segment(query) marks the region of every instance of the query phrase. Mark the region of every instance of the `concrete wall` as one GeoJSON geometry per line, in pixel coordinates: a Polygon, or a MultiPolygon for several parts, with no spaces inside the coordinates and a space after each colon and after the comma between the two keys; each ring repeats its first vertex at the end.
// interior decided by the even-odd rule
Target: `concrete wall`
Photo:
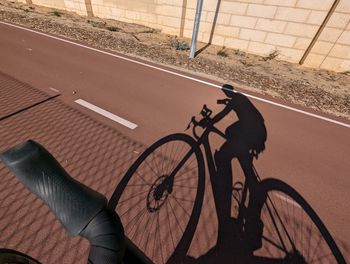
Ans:
{"type": "Polygon", "coordinates": [[[341,0],[336,10],[327,24],[314,47],[311,51],[305,62],[305,65],[317,68],[317,67],[339,71],[350,71],[350,0],[341,0]]]}
{"type": "MultiPolygon", "coordinates": [[[[279,59],[295,62],[299,62],[317,32],[335,0],[204,0],[198,40],[200,41],[242,50],[248,52],[265,56],[276,50],[280,53],[279,59]]],[[[48,6],[73,11],[83,15],[92,15],[104,18],[109,18],[127,22],[136,23],[159,29],[166,33],[191,38],[197,1],[198,0],[140,0],[136,1],[124,0],[32,0],[33,4],[48,6]]],[[[340,0],[336,9],[304,63],[305,66],[328,69],[338,71],[350,71],[350,0],[340,0]]]]}

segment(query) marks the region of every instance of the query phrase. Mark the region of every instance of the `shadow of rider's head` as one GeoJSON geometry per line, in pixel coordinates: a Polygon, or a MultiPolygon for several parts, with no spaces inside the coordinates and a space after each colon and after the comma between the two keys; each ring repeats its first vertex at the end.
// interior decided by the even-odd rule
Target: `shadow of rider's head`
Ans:
{"type": "Polygon", "coordinates": [[[234,94],[235,93],[234,88],[232,85],[228,84],[224,84],[222,87],[222,91],[224,92],[227,97],[232,98],[234,94]]]}

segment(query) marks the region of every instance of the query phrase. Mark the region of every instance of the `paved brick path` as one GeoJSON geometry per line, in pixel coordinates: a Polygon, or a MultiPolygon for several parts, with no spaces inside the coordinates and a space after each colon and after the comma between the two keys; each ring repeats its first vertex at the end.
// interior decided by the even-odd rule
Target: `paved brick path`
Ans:
{"type": "MultiPolygon", "coordinates": [[[[73,177],[104,194],[109,198],[121,177],[137,155],[134,151],[140,152],[144,147],[115,130],[97,122],[89,117],[65,105],[58,99],[53,99],[0,121],[0,151],[4,150],[29,139],[33,139],[45,146],[58,160],[73,177]]],[[[0,247],[12,248],[26,253],[44,263],[86,263],[88,243],[79,238],[70,239],[48,208],[32,194],[0,163],[0,247]]],[[[47,95],[0,72],[0,119],[49,97],[47,95]]]]}
{"type": "MultiPolygon", "coordinates": [[[[66,105],[57,98],[35,105],[51,96],[18,81],[7,75],[0,73],[0,152],[31,138],[40,143],[48,149],[71,175],[78,180],[109,197],[125,172],[140,153],[145,149],[143,145],[117,131],[66,105]]],[[[12,248],[28,254],[44,263],[86,263],[88,247],[88,242],[78,238],[69,238],[59,223],[45,205],[26,189],[0,162],[0,247],[12,248]]],[[[189,254],[198,257],[212,247],[215,243],[217,223],[209,181],[207,177],[203,209],[189,254]]],[[[349,249],[341,244],[344,254],[348,255],[349,249]]]]}

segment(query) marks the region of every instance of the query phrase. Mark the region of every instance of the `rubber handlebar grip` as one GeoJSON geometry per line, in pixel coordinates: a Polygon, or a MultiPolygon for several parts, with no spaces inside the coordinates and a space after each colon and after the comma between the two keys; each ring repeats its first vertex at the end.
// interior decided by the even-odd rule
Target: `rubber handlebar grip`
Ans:
{"type": "Polygon", "coordinates": [[[28,189],[44,201],[63,225],[71,236],[78,235],[87,225],[107,204],[107,200],[104,196],[72,178],[63,168],[53,156],[41,145],[31,140],[26,142],[8,150],[0,154],[0,158],[5,164],[28,189]]]}

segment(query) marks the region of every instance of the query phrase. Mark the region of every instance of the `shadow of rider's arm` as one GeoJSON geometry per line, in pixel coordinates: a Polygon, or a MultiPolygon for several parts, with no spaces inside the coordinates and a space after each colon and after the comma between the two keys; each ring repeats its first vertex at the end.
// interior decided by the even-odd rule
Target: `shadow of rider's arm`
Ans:
{"type": "Polygon", "coordinates": [[[224,109],[215,115],[212,119],[212,123],[214,124],[218,122],[224,118],[225,116],[229,114],[232,109],[229,105],[226,105],[224,109]]]}

